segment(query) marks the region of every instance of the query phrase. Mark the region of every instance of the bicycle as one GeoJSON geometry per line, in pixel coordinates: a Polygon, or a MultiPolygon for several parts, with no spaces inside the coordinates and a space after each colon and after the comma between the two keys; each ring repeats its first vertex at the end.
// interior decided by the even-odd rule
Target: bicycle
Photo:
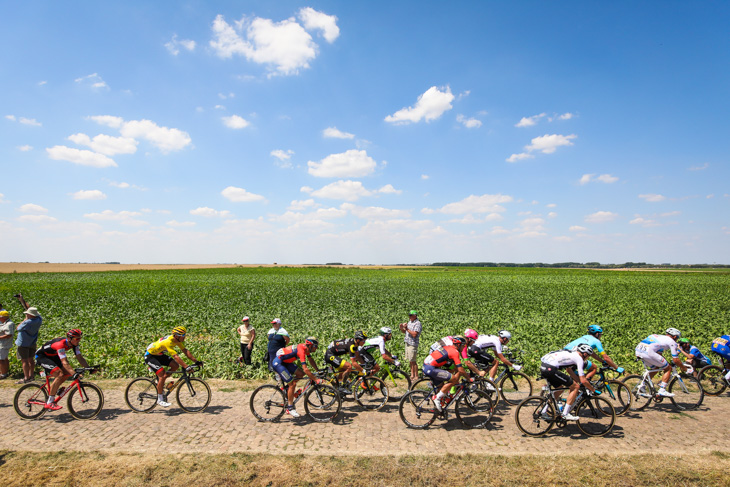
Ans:
{"type": "MultiPolygon", "coordinates": [[[[528,436],[538,437],[546,435],[555,425],[561,428],[567,426],[567,421],[561,416],[562,406],[553,394],[558,391],[565,391],[569,388],[553,388],[549,383],[543,387],[541,395],[530,396],[519,403],[515,412],[515,421],[519,429],[528,436]]],[[[609,401],[597,395],[589,395],[585,387],[581,385],[573,409],[574,413],[578,418],[576,425],[581,432],[588,436],[603,436],[609,433],[615,424],[616,412],[609,401]]]]}
{"type": "Polygon", "coordinates": [[[624,372],[618,373],[615,369],[604,366],[599,368],[596,374],[598,378],[590,381],[594,388],[601,391],[601,396],[610,402],[614,409],[617,417],[625,414],[630,410],[632,402],[632,396],[631,391],[626,384],[614,378],[610,379],[606,379],[606,372],[612,372],[618,374],[614,377],[620,377],[624,372]]]}
{"type": "Polygon", "coordinates": [[[484,428],[490,421],[494,413],[494,406],[489,396],[472,382],[463,379],[456,387],[456,391],[445,396],[441,403],[442,411],[438,411],[434,402],[441,385],[436,386],[432,383],[431,391],[416,389],[410,391],[404,395],[399,404],[399,414],[401,419],[407,427],[417,429],[424,429],[430,426],[438,416],[447,421],[448,417],[447,411],[453,404],[457,419],[467,428],[484,428]]]}
{"type": "MultiPolygon", "coordinates": [[[[486,374],[483,378],[469,370],[470,375],[470,379],[472,379],[476,388],[485,392],[492,402],[495,409],[498,405],[501,398],[496,385],[486,374]]],[[[411,390],[420,390],[428,392],[432,390],[432,386],[431,379],[421,374],[421,378],[412,384],[411,390]]],[[[465,362],[470,359],[466,358],[465,362]]]]}
{"type": "MultiPolygon", "coordinates": [[[[388,387],[389,395],[389,399],[393,401],[400,401],[403,395],[411,389],[411,383],[410,374],[402,369],[400,367],[382,360],[383,363],[381,364],[380,369],[375,375],[383,381],[388,387]]],[[[397,357],[393,356],[393,360],[397,360],[397,357]]]]}
{"type": "MultiPolygon", "coordinates": [[[[100,388],[93,383],[81,381],[83,372],[92,372],[99,369],[99,365],[90,367],[76,368],[71,378],[71,382],[68,386],[59,388],[53,403],[59,403],[64,396],[68,395],[67,404],[69,412],[74,418],[82,420],[95,418],[102,410],[104,403],[104,395],[100,388]]],[[[43,384],[31,383],[23,385],[15,394],[13,404],[15,411],[21,419],[28,420],[40,418],[48,411],[45,407],[49,394],[52,378],[41,369],[40,376],[46,380],[43,384]]]]}
{"type": "MultiPolygon", "coordinates": [[[[323,383],[317,384],[308,379],[303,387],[295,391],[294,406],[304,397],[304,408],[307,415],[316,422],[330,422],[339,414],[342,404],[341,396],[331,384],[323,383]]],[[[251,395],[249,404],[252,414],[259,420],[265,422],[271,422],[279,420],[284,414],[287,404],[287,387],[277,376],[277,385],[267,384],[258,387],[251,395]]],[[[319,379],[323,379],[327,376],[325,371],[318,371],[313,374],[319,379]]]]}
{"type": "MultiPolygon", "coordinates": [[[[182,376],[170,386],[166,385],[166,396],[176,390],[176,400],[181,409],[186,412],[193,413],[204,411],[210,403],[212,395],[210,387],[203,379],[191,376],[195,371],[202,368],[202,364],[193,364],[172,373],[182,376]]],[[[154,380],[147,377],[139,377],[132,380],[128,385],[125,391],[125,401],[134,412],[149,413],[157,406],[157,390],[158,376],[154,380]]]]}
{"type": "Polygon", "coordinates": [[[387,403],[389,396],[389,388],[383,380],[372,374],[373,364],[362,364],[365,373],[351,372],[351,377],[354,373],[356,378],[347,380],[342,386],[337,377],[338,373],[329,363],[326,368],[326,379],[337,391],[342,396],[346,396],[352,394],[355,400],[363,409],[375,411],[381,409],[387,403]]]}
{"type": "MultiPolygon", "coordinates": [[[[675,391],[675,395],[669,398],[676,409],[682,411],[697,409],[703,403],[704,392],[699,380],[693,376],[677,373],[677,366],[672,366],[672,377],[667,386],[669,392],[675,391]]],[[[629,375],[622,380],[630,389],[632,396],[631,411],[642,411],[653,401],[660,404],[665,397],[658,395],[658,390],[651,379],[651,375],[658,372],[663,372],[662,368],[648,369],[644,363],[644,371],[642,375],[629,375]]]]}
{"type": "Polygon", "coordinates": [[[723,357],[720,357],[720,361],[722,365],[709,365],[702,368],[699,372],[697,377],[705,393],[712,396],[717,396],[723,393],[730,385],[725,377],[730,370],[730,361],[726,361],[723,357]]]}

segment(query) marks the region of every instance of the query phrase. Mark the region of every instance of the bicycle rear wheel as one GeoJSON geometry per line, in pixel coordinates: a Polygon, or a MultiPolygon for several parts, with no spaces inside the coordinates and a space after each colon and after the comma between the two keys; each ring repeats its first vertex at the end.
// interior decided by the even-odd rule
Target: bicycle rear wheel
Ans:
{"type": "Polygon", "coordinates": [[[545,435],[555,424],[556,414],[553,403],[546,398],[541,396],[531,396],[519,403],[515,412],[515,421],[519,429],[527,435],[537,437],[545,435]]]}
{"type": "Polygon", "coordinates": [[[401,419],[407,427],[417,429],[425,429],[433,423],[438,413],[431,398],[431,393],[421,390],[412,390],[404,395],[401,400],[399,406],[399,414],[401,419]]]}
{"type": "Polygon", "coordinates": [[[464,393],[456,402],[455,409],[456,416],[463,425],[469,428],[484,428],[488,424],[492,417],[494,410],[493,404],[488,394],[480,389],[464,393]]]}
{"type": "Polygon", "coordinates": [[[609,433],[615,424],[615,412],[613,407],[610,402],[602,397],[588,397],[583,399],[576,409],[576,416],[578,416],[577,426],[583,433],[589,436],[603,436],[609,433]]]}
{"type": "Polygon", "coordinates": [[[72,386],[73,387],[68,396],[67,405],[70,413],[74,418],[82,420],[95,418],[102,410],[104,403],[104,395],[100,388],[94,384],[90,383],[80,383],[78,387],[72,386]]]}
{"type": "Polygon", "coordinates": [[[389,394],[389,400],[394,401],[400,401],[404,394],[410,390],[411,386],[410,376],[398,370],[391,370],[390,374],[384,371],[378,375],[384,381],[388,388],[389,394]]]}
{"type": "Polygon", "coordinates": [[[250,409],[253,415],[260,421],[269,422],[275,421],[281,418],[284,413],[287,403],[284,393],[280,388],[274,385],[267,384],[259,387],[251,395],[249,403],[250,409]]]}
{"type": "Polygon", "coordinates": [[[683,411],[692,410],[697,408],[702,404],[704,396],[704,392],[699,380],[692,376],[681,376],[673,378],[669,383],[667,390],[675,395],[669,398],[677,410],[683,411]]]}
{"type": "Polygon", "coordinates": [[[305,411],[315,422],[331,422],[339,413],[341,409],[342,403],[341,397],[335,388],[326,383],[312,385],[304,395],[304,405],[305,411]]]}
{"type": "Polygon", "coordinates": [[[616,416],[621,416],[629,411],[632,403],[632,396],[631,391],[627,385],[620,381],[614,380],[608,380],[602,389],[602,393],[601,397],[610,402],[614,409],[616,416]]]}
{"type": "Polygon", "coordinates": [[[719,395],[727,388],[727,384],[724,378],[723,373],[724,371],[722,367],[715,365],[710,365],[701,369],[698,375],[698,378],[705,394],[713,396],[719,395]]]}
{"type": "Polygon", "coordinates": [[[533,385],[530,379],[525,373],[521,372],[510,371],[502,378],[498,385],[502,398],[510,405],[517,405],[526,398],[532,395],[533,391],[533,385]]]}
{"type": "Polygon", "coordinates": [[[651,402],[653,396],[653,392],[650,386],[644,382],[643,376],[638,375],[630,375],[624,378],[623,383],[628,387],[631,394],[632,400],[630,408],[631,411],[640,411],[645,409],[651,402]]]}
{"type": "Polygon", "coordinates": [[[210,388],[206,382],[199,378],[192,377],[181,381],[182,382],[178,385],[176,395],[177,402],[184,411],[192,413],[201,412],[205,410],[211,401],[212,394],[210,388]]]}
{"type": "Polygon", "coordinates": [[[357,381],[353,388],[356,402],[365,409],[370,410],[379,410],[387,403],[389,394],[388,388],[382,380],[376,377],[364,377],[357,381]]]}
{"type": "Polygon", "coordinates": [[[155,407],[157,403],[157,391],[155,383],[149,378],[140,377],[135,379],[130,382],[125,391],[125,401],[130,408],[136,412],[141,412],[146,413],[152,411],[155,407]]]}
{"type": "Polygon", "coordinates": [[[13,403],[15,411],[21,419],[30,420],[38,418],[46,412],[45,406],[48,396],[45,386],[34,383],[30,383],[19,388],[14,397],[13,403]]]}

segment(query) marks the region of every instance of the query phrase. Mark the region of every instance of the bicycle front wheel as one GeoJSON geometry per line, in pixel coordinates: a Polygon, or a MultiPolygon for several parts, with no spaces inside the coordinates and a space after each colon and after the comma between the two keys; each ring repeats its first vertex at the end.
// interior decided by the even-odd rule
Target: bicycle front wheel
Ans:
{"type": "Polygon", "coordinates": [[[609,433],[615,424],[615,412],[613,407],[610,402],[602,397],[588,397],[583,399],[576,409],[576,416],[578,416],[577,426],[583,433],[589,436],[603,436],[609,433]]]}
{"type": "Polygon", "coordinates": [[[653,392],[651,386],[645,382],[642,376],[638,375],[630,375],[624,378],[623,382],[629,389],[632,400],[630,408],[631,411],[640,411],[645,409],[651,402],[653,396],[653,392]]]}
{"type": "Polygon", "coordinates": [[[335,388],[326,383],[312,385],[305,394],[304,401],[305,412],[316,422],[331,422],[339,413],[341,409],[342,403],[341,397],[335,388]]]}
{"type": "Polygon", "coordinates": [[[362,407],[367,410],[379,410],[387,403],[389,394],[388,388],[382,380],[376,377],[364,377],[357,381],[353,388],[356,402],[362,407]]]}
{"type": "Polygon", "coordinates": [[[698,375],[698,378],[705,394],[716,396],[721,394],[726,389],[727,385],[723,375],[723,368],[716,365],[710,365],[701,369],[698,375]]]}
{"type": "Polygon", "coordinates": [[[515,421],[519,429],[527,435],[537,437],[545,435],[555,424],[556,414],[553,403],[545,397],[539,396],[531,396],[519,403],[515,412],[515,421]]]}
{"type": "Polygon", "coordinates": [[[499,387],[502,398],[509,404],[514,406],[519,404],[522,401],[533,394],[533,384],[529,377],[525,373],[521,372],[509,371],[502,379],[499,383],[499,387]]]}
{"type": "Polygon", "coordinates": [[[412,383],[410,389],[412,391],[419,390],[425,392],[429,392],[433,391],[434,387],[430,379],[426,377],[418,380],[412,383]]]}
{"type": "Polygon", "coordinates": [[[494,409],[498,406],[500,400],[500,396],[499,391],[495,383],[491,379],[485,378],[475,377],[474,382],[479,390],[485,392],[491,401],[494,409]]]}
{"type": "Polygon", "coordinates": [[[281,418],[284,413],[287,403],[284,393],[278,386],[268,384],[258,387],[251,395],[249,403],[252,414],[260,421],[269,422],[275,421],[281,418]]]}
{"type": "Polygon", "coordinates": [[[692,410],[697,408],[702,404],[704,396],[704,392],[699,380],[692,376],[678,376],[671,380],[667,388],[669,392],[675,395],[669,398],[677,410],[683,411],[692,410]]]}
{"type": "Polygon", "coordinates": [[[155,407],[157,403],[157,391],[155,383],[150,379],[142,377],[134,379],[130,382],[125,391],[125,400],[129,407],[136,412],[141,412],[146,413],[152,411],[155,407]]]}
{"type": "Polygon", "coordinates": [[[455,409],[456,416],[463,425],[469,428],[484,428],[488,424],[492,417],[494,410],[493,404],[488,394],[481,390],[476,390],[466,393],[459,398],[456,404],[455,409]]]}
{"type": "Polygon", "coordinates": [[[390,375],[386,372],[381,373],[379,377],[384,381],[388,388],[389,394],[389,400],[394,401],[399,401],[411,388],[411,383],[410,376],[399,370],[391,370],[390,375]]]}
{"type": "Polygon", "coordinates": [[[616,416],[621,416],[629,411],[632,403],[632,395],[628,386],[621,381],[613,380],[607,380],[602,390],[602,398],[603,398],[610,402],[614,409],[616,416]]]}
{"type": "Polygon", "coordinates": [[[48,396],[45,386],[34,383],[30,383],[23,386],[17,391],[14,397],[13,403],[15,411],[21,419],[30,420],[38,418],[46,412],[45,406],[48,396]]]}
{"type": "Polygon", "coordinates": [[[211,401],[212,394],[209,386],[204,380],[192,377],[183,382],[177,388],[176,398],[179,405],[184,411],[192,413],[201,412],[205,410],[211,401]]]}
{"type": "Polygon", "coordinates": [[[438,412],[433,402],[431,393],[420,390],[412,390],[404,395],[401,400],[399,406],[399,414],[401,419],[407,427],[417,429],[425,429],[434,422],[438,412]]]}
{"type": "Polygon", "coordinates": [[[73,387],[68,396],[67,405],[70,413],[74,418],[82,420],[95,418],[102,410],[104,403],[104,396],[102,390],[94,384],[90,383],[80,383],[78,387],[73,387]]]}

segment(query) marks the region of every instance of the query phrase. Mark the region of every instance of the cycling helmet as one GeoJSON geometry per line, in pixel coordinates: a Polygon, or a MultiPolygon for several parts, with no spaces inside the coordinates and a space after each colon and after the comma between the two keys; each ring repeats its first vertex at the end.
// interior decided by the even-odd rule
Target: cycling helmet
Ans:
{"type": "Polygon", "coordinates": [[[465,337],[470,339],[475,340],[478,338],[478,334],[475,330],[471,329],[466,329],[464,333],[464,335],[465,337]]]}
{"type": "Polygon", "coordinates": [[[460,336],[455,336],[453,337],[452,338],[452,343],[455,345],[462,344],[466,344],[466,340],[464,337],[460,336]]]}
{"type": "Polygon", "coordinates": [[[584,353],[591,354],[593,353],[593,350],[591,346],[587,344],[583,343],[582,343],[577,346],[575,350],[580,353],[584,353]]]}
{"type": "Polygon", "coordinates": [[[305,345],[315,347],[315,348],[318,347],[319,341],[314,337],[309,336],[305,341],[305,345]]]}
{"type": "Polygon", "coordinates": [[[382,335],[391,335],[392,333],[392,329],[389,327],[381,327],[379,331],[379,334],[382,335]]]}
{"type": "Polygon", "coordinates": [[[588,326],[588,333],[594,335],[598,333],[603,333],[603,329],[602,327],[598,325],[593,324],[588,326]]]}
{"type": "Polygon", "coordinates": [[[367,336],[365,333],[360,330],[359,330],[355,332],[354,337],[355,340],[366,340],[367,336]]]}
{"type": "Polygon", "coordinates": [[[690,343],[690,341],[686,338],[680,338],[677,342],[681,347],[685,348],[689,347],[690,343]]]}
{"type": "Polygon", "coordinates": [[[678,329],[671,327],[667,329],[665,333],[668,335],[675,337],[675,339],[679,339],[677,338],[681,337],[681,333],[678,329]]]}
{"type": "Polygon", "coordinates": [[[512,336],[510,332],[506,330],[501,330],[500,332],[499,330],[498,336],[501,338],[511,339],[511,335],[512,336]]]}
{"type": "Polygon", "coordinates": [[[66,334],[67,339],[80,338],[82,337],[82,331],[79,329],[70,329],[66,334]]]}
{"type": "Polygon", "coordinates": [[[172,333],[174,335],[185,336],[186,334],[186,328],[183,326],[180,326],[173,328],[172,333]]]}

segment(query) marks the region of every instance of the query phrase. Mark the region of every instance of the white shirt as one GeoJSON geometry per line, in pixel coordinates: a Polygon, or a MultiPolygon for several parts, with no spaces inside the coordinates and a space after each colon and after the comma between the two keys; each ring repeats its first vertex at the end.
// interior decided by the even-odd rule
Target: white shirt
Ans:
{"type": "Polygon", "coordinates": [[[560,351],[554,352],[547,354],[541,358],[541,362],[559,368],[563,368],[575,365],[576,367],[576,371],[580,377],[584,375],[584,361],[580,353],[576,351],[570,351],[562,350],[560,351]]]}
{"type": "Polygon", "coordinates": [[[502,354],[502,345],[499,336],[495,335],[479,335],[477,339],[474,344],[475,345],[483,349],[486,348],[494,348],[497,354],[502,354]]]}
{"type": "Polygon", "coordinates": [[[654,334],[649,336],[638,344],[636,351],[647,351],[657,353],[659,354],[666,350],[671,350],[672,357],[679,357],[679,349],[678,344],[674,339],[667,335],[662,335],[654,334]]]}

